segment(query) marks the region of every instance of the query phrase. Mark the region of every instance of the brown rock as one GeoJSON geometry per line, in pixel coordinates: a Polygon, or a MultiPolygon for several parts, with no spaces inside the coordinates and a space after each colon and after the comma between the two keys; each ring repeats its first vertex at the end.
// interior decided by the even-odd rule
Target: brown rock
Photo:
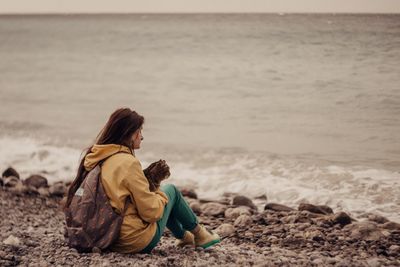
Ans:
{"type": "Polygon", "coordinates": [[[372,240],[370,241],[377,240],[378,240],[386,236],[382,233],[382,232],[378,227],[376,223],[367,221],[363,221],[365,222],[352,223],[345,226],[344,230],[349,232],[351,238],[355,239],[372,240]]]}
{"type": "Polygon", "coordinates": [[[180,189],[180,190],[183,196],[194,199],[197,199],[198,197],[196,193],[193,189],[184,188],[180,189]]]}
{"type": "Polygon", "coordinates": [[[46,178],[40,175],[30,175],[25,181],[24,179],[24,184],[28,186],[32,186],[36,188],[47,187],[48,187],[48,182],[46,178]]]}
{"type": "Polygon", "coordinates": [[[213,202],[211,202],[209,203],[203,204],[201,207],[202,213],[205,215],[212,216],[216,216],[224,214],[225,210],[226,210],[226,206],[222,204],[213,202]]]}
{"type": "Polygon", "coordinates": [[[399,257],[400,255],[400,246],[398,245],[391,245],[389,248],[389,255],[396,257],[399,257]]]}
{"type": "Polygon", "coordinates": [[[42,188],[44,187],[40,188],[37,190],[40,196],[47,197],[51,196],[50,195],[49,190],[48,188],[42,188]]]}
{"type": "Polygon", "coordinates": [[[343,226],[351,223],[352,222],[351,218],[347,213],[343,212],[338,212],[332,216],[332,222],[335,224],[339,224],[343,226]]]}
{"type": "Polygon", "coordinates": [[[18,247],[21,243],[20,239],[19,238],[12,235],[8,236],[3,242],[4,244],[18,247]]]}
{"type": "Polygon", "coordinates": [[[287,211],[285,212],[293,211],[294,209],[284,205],[275,203],[267,203],[264,208],[264,210],[282,211],[287,211]]]}
{"type": "Polygon", "coordinates": [[[301,203],[298,208],[298,210],[302,211],[305,210],[314,213],[323,214],[327,215],[328,214],[333,214],[333,210],[329,207],[325,205],[316,205],[305,203],[301,203]]]}
{"type": "Polygon", "coordinates": [[[296,222],[297,216],[295,215],[287,215],[289,216],[285,216],[279,220],[282,221],[280,222],[287,224],[291,224],[296,222]]]}
{"type": "Polygon", "coordinates": [[[19,195],[21,196],[25,194],[31,195],[35,195],[39,194],[36,188],[34,187],[24,185],[19,179],[19,183],[12,187],[10,187],[9,191],[17,195],[19,195]]]}
{"type": "Polygon", "coordinates": [[[25,188],[25,193],[31,195],[38,195],[39,193],[37,188],[32,186],[26,186],[25,184],[26,190],[25,188]]]}
{"type": "Polygon", "coordinates": [[[191,201],[189,205],[190,207],[196,215],[200,215],[202,212],[200,204],[198,201],[191,201]]]}
{"type": "Polygon", "coordinates": [[[60,196],[58,197],[64,196],[64,195],[67,191],[67,189],[63,182],[58,182],[49,187],[49,192],[51,196],[60,196]]]}
{"type": "Polygon", "coordinates": [[[3,179],[4,186],[7,187],[14,187],[19,184],[22,184],[21,180],[18,178],[14,176],[8,176],[3,179]]]}
{"type": "Polygon", "coordinates": [[[4,178],[8,177],[13,176],[19,179],[20,179],[20,175],[19,174],[14,168],[10,167],[8,168],[2,173],[2,177],[4,178]]]}
{"type": "Polygon", "coordinates": [[[312,230],[314,231],[306,232],[304,235],[304,237],[312,240],[315,241],[320,242],[318,241],[323,241],[324,239],[322,232],[318,230],[312,230]]]}
{"type": "MultiPolygon", "coordinates": [[[[23,184],[20,180],[18,180],[18,184],[17,182],[14,186],[10,187],[9,191],[16,195],[20,195],[18,196],[24,195],[27,191],[27,187],[24,185],[23,184]]],[[[8,178],[10,178],[9,176],[8,178]]]]}
{"type": "Polygon", "coordinates": [[[310,223],[312,222],[314,218],[318,218],[322,217],[322,215],[318,213],[314,213],[304,210],[295,215],[295,219],[294,222],[297,223],[310,223]]]}
{"type": "Polygon", "coordinates": [[[245,206],[241,206],[234,208],[230,208],[226,209],[224,214],[225,218],[233,218],[233,219],[237,218],[241,215],[246,215],[250,216],[251,214],[249,207],[245,206]]]}
{"type": "Polygon", "coordinates": [[[386,217],[379,215],[375,214],[371,214],[368,216],[368,220],[371,221],[375,222],[379,224],[383,224],[389,222],[389,221],[386,217]]]}
{"type": "Polygon", "coordinates": [[[234,225],[236,227],[245,227],[247,225],[251,225],[253,221],[251,217],[248,215],[241,215],[235,220],[234,225]]]}
{"type": "Polygon", "coordinates": [[[257,210],[257,208],[251,199],[247,197],[239,195],[240,196],[235,196],[233,199],[232,204],[238,206],[247,206],[251,208],[252,209],[257,210]]]}
{"type": "Polygon", "coordinates": [[[384,223],[381,227],[388,230],[400,230],[400,224],[395,222],[386,222],[388,223],[384,223]]]}
{"type": "Polygon", "coordinates": [[[222,237],[224,237],[232,235],[235,231],[235,227],[233,225],[226,223],[222,224],[214,231],[217,233],[222,237]]]}

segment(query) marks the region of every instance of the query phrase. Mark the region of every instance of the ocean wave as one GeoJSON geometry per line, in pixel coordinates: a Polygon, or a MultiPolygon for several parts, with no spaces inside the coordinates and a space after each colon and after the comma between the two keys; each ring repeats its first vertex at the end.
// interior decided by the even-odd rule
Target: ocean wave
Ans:
{"type": "MultiPolygon", "coordinates": [[[[258,152],[251,153],[241,149],[198,150],[192,147],[188,150],[168,149],[169,153],[159,153],[153,149],[149,152],[143,151],[137,153],[144,167],[154,160],[158,160],[160,154],[164,155],[171,168],[171,177],[166,182],[170,182],[182,187],[189,187],[195,189],[202,198],[218,199],[226,193],[242,194],[254,198],[266,194],[269,202],[278,202],[295,208],[302,202],[330,205],[335,211],[343,210],[358,218],[368,212],[375,213],[385,216],[392,220],[400,222],[400,172],[382,169],[370,168],[366,166],[342,166],[317,160],[304,160],[304,157],[300,158],[258,152]]],[[[4,135],[0,140],[0,166],[2,170],[10,166],[15,167],[23,179],[32,174],[41,174],[48,178],[50,184],[60,180],[69,181],[74,177],[82,151],[74,148],[50,145],[45,142],[30,138],[16,138],[4,135]]],[[[261,207],[266,202],[257,202],[261,207]]]]}
{"type": "Polygon", "coordinates": [[[15,168],[20,173],[22,180],[32,174],[39,174],[43,175],[52,183],[59,181],[68,181],[72,179],[76,170],[81,152],[79,150],[67,147],[59,147],[47,144],[43,141],[39,141],[29,137],[20,137],[16,138],[8,136],[2,136],[0,140],[0,166],[2,170],[11,166],[15,168]]]}
{"type": "Polygon", "coordinates": [[[254,198],[266,194],[269,202],[277,202],[296,208],[302,202],[329,205],[337,211],[342,210],[348,212],[354,216],[359,217],[366,213],[376,213],[400,222],[400,173],[388,170],[371,168],[364,166],[342,166],[323,163],[319,161],[313,162],[304,162],[300,159],[294,159],[282,158],[274,156],[260,157],[260,155],[242,155],[238,154],[226,156],[216,153],[211,165],[207,167],[203,165],[199,167],[192,163],[177,162],[173,165],[171,181],[179,185],[195,188],[201,196],[209,198],[219,198],[225,193],[231,193],[242,194],[254,198]]]}

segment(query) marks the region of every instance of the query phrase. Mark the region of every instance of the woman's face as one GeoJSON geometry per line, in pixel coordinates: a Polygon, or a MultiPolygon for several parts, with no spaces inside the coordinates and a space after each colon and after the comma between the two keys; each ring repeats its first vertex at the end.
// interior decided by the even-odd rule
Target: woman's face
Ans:
{"type": "Polygon", "coordinates": [[[141,143],[144,138],[143,137],[142,131],[142,127],[139,129],[133,134],[132,139],[133,145],[133,149],[140,149],[141,143]]]}

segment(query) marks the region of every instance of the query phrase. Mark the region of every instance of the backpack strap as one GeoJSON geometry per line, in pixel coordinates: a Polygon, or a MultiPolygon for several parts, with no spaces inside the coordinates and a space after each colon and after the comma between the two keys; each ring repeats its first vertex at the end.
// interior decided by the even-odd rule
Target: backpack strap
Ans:
{"type": "MultiPolygon", "coordinates": [[[[124,153],[131,154],[131,153],[124,151],[120,151],[116,152],[116,153],[109,156],[98,162],[97,165],[99,165],[101,167],[106,160],[112,156],[119,153],[124,153]]],[[[128,196],[125,201],[125,202],[122,214],[120,215],[124,216],[126,212],[128,207],[129,197],[130,196],[128,196]]]]}

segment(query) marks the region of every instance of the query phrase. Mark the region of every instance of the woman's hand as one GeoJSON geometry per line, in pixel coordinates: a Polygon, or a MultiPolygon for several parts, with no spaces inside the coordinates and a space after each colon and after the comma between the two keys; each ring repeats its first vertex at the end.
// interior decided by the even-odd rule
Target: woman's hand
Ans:
{"type": "Polygon", "coordinates": [[[169,167],[166,163],[165,160],[160,160],[155,162],[151,164],[145,169],[143,171],[145,175],[149,182],[149,190],[153,192],[159,189],[161,182],[166,179],[170,176],[170,172],[169,167]]]}

